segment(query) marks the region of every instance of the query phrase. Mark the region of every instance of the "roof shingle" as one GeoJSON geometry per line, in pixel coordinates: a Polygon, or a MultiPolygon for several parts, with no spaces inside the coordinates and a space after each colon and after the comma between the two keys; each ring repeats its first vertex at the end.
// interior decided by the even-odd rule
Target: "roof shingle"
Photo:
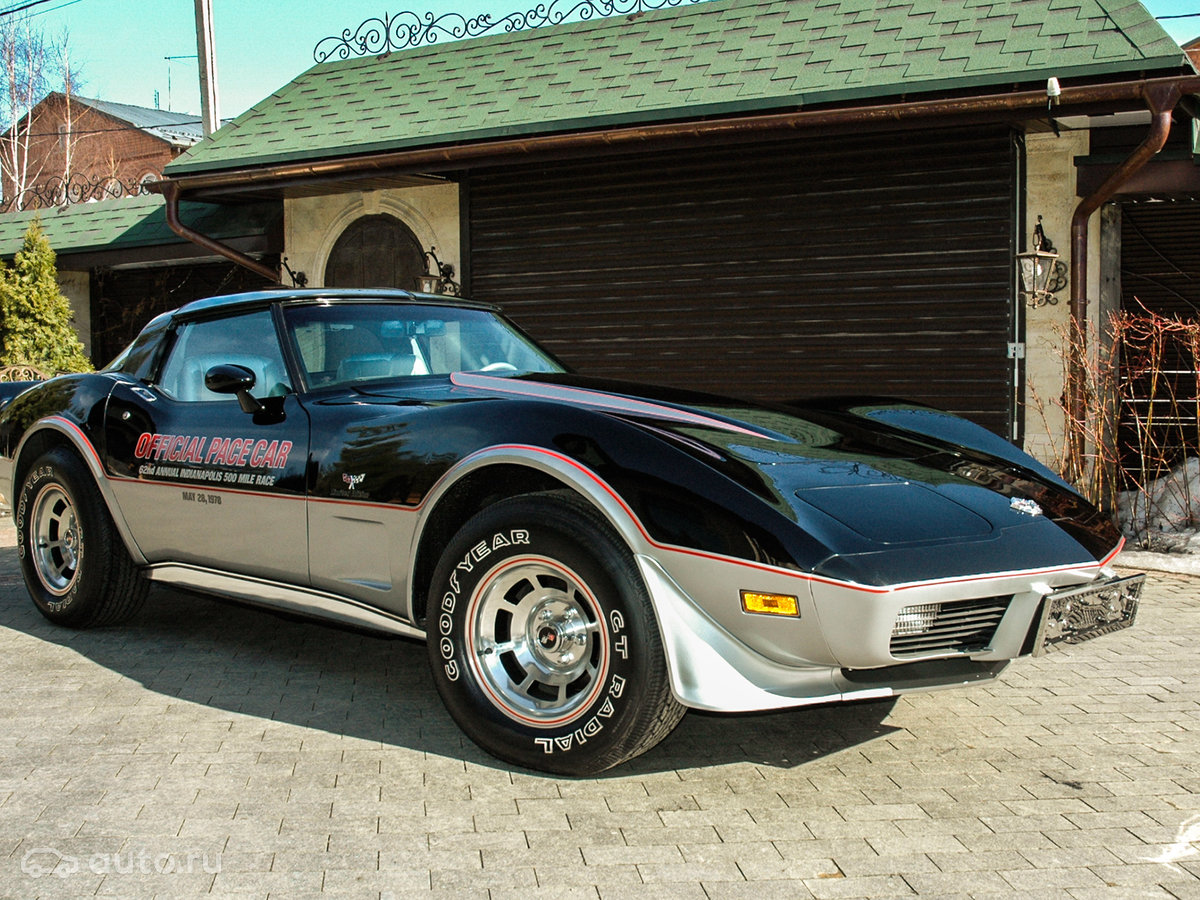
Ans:
{"type": "Polygon", "coordinates": [[[496,35],[316,65],[169,165],[168,176],[511,136],[556,133],[578,128],[650,123],[701,115],[766,112],[822,103],[912,95],[925,91],[980,88],[1105,75],[1116,77],[1151,71],[1180,72],[1185,55],[1139,3],[1119,0],[709,0],[689,6],[496,35]]]}

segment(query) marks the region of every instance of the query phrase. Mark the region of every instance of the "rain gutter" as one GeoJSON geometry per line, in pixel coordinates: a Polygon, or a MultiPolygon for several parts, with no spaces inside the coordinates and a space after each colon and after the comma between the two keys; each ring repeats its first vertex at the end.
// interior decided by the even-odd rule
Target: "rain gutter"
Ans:
{"type": "MultiPolygon", "coordinates": [[[[1044,89],[1008,93],[906,102],[643,125],[391,151],[317,161],[286,163],[170,176],[150,187],[166,197],[168,222],[176,233],[277,282],[280,274],[236,250],[184,226],[178,219],[178,203],[183,195],[247,193],[289,185],[321,183],[355,177],[386,177],[417,173],[427,174],[484,163],[497,164],[552,154],[603,150],[615,153],[632,147],[690,141],[737,140],[818,127],[877,127],[951,117],[966,121],[1010,117],[1015,113],[1044,116],[1048,99],[1044,89]]],[[[1064,88],[1059,99],[1060,115],[1069,108],[1074,112],[1111,112],[1115,106],[1139,107],[1151,96],[1200,93],[1200,76],[1181,76],[1064,88]]]]}
{"type": "Polygon", "coordinates": [[[232,247],[193,229],[182,222],[179,216],[180,185],[172,181],[164,181],[155,184],[155,189],[164,195],[166,203],[166,220],[169,227],[178,235],[212,252],[225,257],[273,282],[280,282],[280,272],[268,266],[232,247]]]}
{"type": "MultiPolygon", "coordinates": [[[[1083,376],[1087,355],[1088,300],[1087,295],[1089,218],[1157,154],[1163,149],[1170,134],[1173,112],[1186,92],[1196,91],[1200,78],[1192,77],[1166,83],[1146,84],[1144,100],[1152,115],[1150,129],[1143,140],[1094,192],[1080,201],[1072,216],[1070,236],[1071,246],[1070,273],[1071,294],[1070,303],[1071,338],[1070,345],[1070,393],[1068,399],[1068,411],[1072,422],[1083,422],[1086,415],[1087,387],[1083,376]]],[[[1083,437],[1081,429],[1069,429],[1068,466],[1074,475],[1082,471],[1083,437]]]]}

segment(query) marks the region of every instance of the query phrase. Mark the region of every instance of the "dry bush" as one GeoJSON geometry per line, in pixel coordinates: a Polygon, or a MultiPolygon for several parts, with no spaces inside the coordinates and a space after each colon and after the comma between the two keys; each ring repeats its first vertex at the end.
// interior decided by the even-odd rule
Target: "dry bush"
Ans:
{"type": "MultiPolygon", "coordinates": [[[[1195,524],[1200,517],[1200,497],[1194,496],[1195,484],[1200,482],[1200,383],[1200,323],[1141,309],[1120,312],[1110,318],[1104,347],[1090,353],[1075,328],[1060,329],[1058,353],[1063,361],[1064,395],[1051,403],[1065,414],[1066,433],[1057,439],[1047,423],[1059,472],[1104,511],[1119,515],[1125,532],[1144,540],[1150,532],[1177,531],[1195,524]],[[1084,398],[1080,409],[1069,401],[1074,395],[1084,398]]],[[[1047,420],[1045,400],[1034,395],[1030,402],[1047,420]]]]}

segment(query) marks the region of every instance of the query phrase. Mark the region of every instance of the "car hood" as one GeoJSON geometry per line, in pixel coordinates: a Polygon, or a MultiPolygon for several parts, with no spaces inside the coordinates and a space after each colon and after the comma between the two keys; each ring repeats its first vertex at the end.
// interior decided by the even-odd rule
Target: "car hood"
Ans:
{"type": "Polygon", "coordinates": [[[494,395],[565,404],[623,419],[669,443],[749,490],[809,532],[832,552],[812,570],[833,577],[877,583],[951,576],[968,571],[1009,571],[1102,560],[1121,542],[1114,524],[1044,466],[999,437],[959,417],[911,403],[865,398],[821,399],[771,407],[705,394],[569,375],[494,376],[460,373],[453,378],[457,386],[494,395]]]}

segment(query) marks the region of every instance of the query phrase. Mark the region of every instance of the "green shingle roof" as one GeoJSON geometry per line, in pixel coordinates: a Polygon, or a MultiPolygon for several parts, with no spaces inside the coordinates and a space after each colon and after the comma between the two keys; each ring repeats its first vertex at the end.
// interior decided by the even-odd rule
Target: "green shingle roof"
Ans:
{"type": "Polygon", "coordinates": [[[168,176],[450,143],[712,115],[763,111],[953,89],[960,90],[1036,82],[1054,74],[1066,85],[1073,78],[1167,70],[1178,72],[1186,63],[1183,52],[1139,3],[1121,0],[712,0],[684,7],[439,44],[389,54],[318,64],[167,166],[168,176]]]}
{"type": "MultiPolygon", "coordinates": [[[[25,231],[33,218],[39,218],[52,248],[60,254],[108,251],[173,244],[189,244],[170,230],[166,222],[164,198],[158,194],[80,204],[64,207],[0,214],[0,257],[9,258],[21,248],[25,231]]],[[[259,204],[236,207],[216,207],[208,204],[183,202],[180,209],[180,218],[187,224],[216,238],[230,238],[261,233],[278,214],[277,204],[259,204]]]]}

